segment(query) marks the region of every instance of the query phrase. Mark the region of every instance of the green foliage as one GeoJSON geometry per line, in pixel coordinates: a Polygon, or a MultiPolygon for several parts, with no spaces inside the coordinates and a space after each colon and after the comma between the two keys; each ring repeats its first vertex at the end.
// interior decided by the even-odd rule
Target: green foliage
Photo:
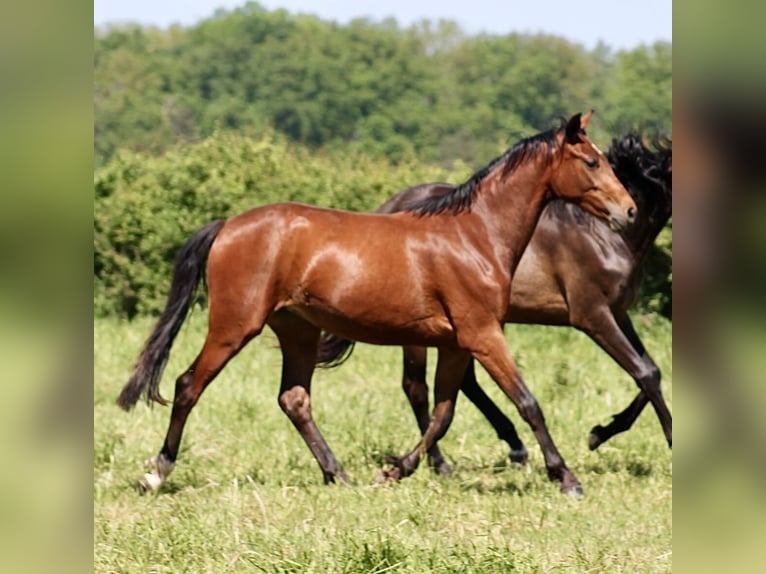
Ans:
{"type": "Polygon", "coordinates": [[[658,313],[668,318],[672,318],[672,218],[660,233],[651,248],[644,263],[642,283],[640,289],[638,303],[639,308],[645,311],[658,313]]]}
{"type": "Polygon", "coordinates": [[[659,42],[650,47],[643,46],[629,52],[618,53],[609,81],[605,85],[605,96],[609,104],[605,116],[606,123],[614,134],[623,133],[630,129],[662,130],[669,135],[672,122],[672,52],[670,44],[659,42]]]}
{"type": "Polygon", "coordinates": [[[231,12],[222,11],[192,27],[161,30],[129,26],[97,31],[95,42],[95,147],[97,165],[103,165],[120,148],[157,153],[180,141],[210,136],[216,129],[262,131],[270,126],[293,141],[315,148],[350,148],[398,161],[413,151],[422,159],[446,164],[459,159],[474,165],[484,164],[497,145],[547,128],[556,118],[594,107],[604,118],[590,131],[596,142],[605,142],[628,127],[647,126],[671,132],[671,45],[662,43],[614,54],[603,44],[592,51],[555,36],[522,34],[465,36],[453,21],[427,22],[404,30],[391,19],[376,23],[362,18],[343,26],[311,16],[290,14],[282,10],[269,11],[253,2],[231,12]]]}

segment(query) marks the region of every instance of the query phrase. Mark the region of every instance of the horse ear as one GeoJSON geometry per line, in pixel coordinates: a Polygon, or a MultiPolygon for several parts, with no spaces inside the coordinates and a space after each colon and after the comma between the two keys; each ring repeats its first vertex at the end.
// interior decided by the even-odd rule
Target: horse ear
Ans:
{"type": "Polygon", "coordinates": [[[591,110],[586,113],[581,119],[581,129],[584,130],[586,129],[588,125],[594,111],[592,108],[591,110]]]}
{"type": "Polygon", "coordinates": [[[577,143],[580,141],[579,134],[581,130],[581,115],[582,114],[578,113],[573,116],[570,119],[567,123],[565,129],[565,141],[569,143],[577,143]]]}

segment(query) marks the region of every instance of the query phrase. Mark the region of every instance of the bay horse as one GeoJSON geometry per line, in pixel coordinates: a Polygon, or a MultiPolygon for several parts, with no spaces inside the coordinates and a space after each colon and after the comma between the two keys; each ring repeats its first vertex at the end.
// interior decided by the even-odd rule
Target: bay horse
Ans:
{"type": "Polygon", "coordinates": [[[168,430],[161,451],[148,461],[150,470],[140,483],[141,489],[158,489],[173,471],[186,419],[208,384],[240,350],[268,324],[278,338],[283,360],[278,402],[308,446],[320,466],[325,483],[349,480],[312,419],[310,388],[322,328],[345,338],[376,344],[432,346],[438,349],[434,414],[417,447],[399,459],[389,477],[397,480],[415,472],[422,454],[446,433],[453,416],[455,400],[471,356],[480,362],[532,427],[541,447],[550,479],[560,482],[563,493],[582,494],[580,483],[565,463],[549,433],[540,408],[521,377],[506,344],[502,328],[512,275],[546,203],[556,196],[576,203],[619,229],[635,220],[636,204],[614,174],[604,156],[585,135],[591,112],[572,116],[563,126],[523,139],[449,193],[415,203],[407,211],[390,214],[355,213],[292,203],[279,203],[255,208],[230,218],[207,223],[186,242],[177,255],[167,304],[139,357],[133,374],[116,401],[127,410],[141,397],[167,405],[157,387],[173,341],[188,312],[196,288],[206,274],[208,295],[208,331],[200,354],[177,379],[168,430]]]}
{"type": "MultiPolygon", "coordinates": [[[[589,432],[589,449],[594,450],[613,436],[629,429],[649,401],[653,404],[668,444],[672,447],[672,418],[660,390],[660,370],[647,352],[632,324],[627,312],[634,302],[641,278],[641,267],[655,239],[672,214],[672,150],[668,142],[656,141],[654,151],[645,147],[639,134],[629,133],[619,140],[614,139],[606,154],[615,174],[635,200],[639,210],[636,221],[621,233],[615,233],[602,221],[571,203],[554,199],[544,209],[538,224],[514,274],[505,322],[514,323],[572,326],[584,332],[608,353],[635,381],[640,390],[636,398],[606,426],[597,425],[589,432]]],[[[500,439],[508,443],[510,460],[526,464],[528,453],[513,424],[478,385],[472,360],[464,376],[461,391],[476,405],[492,425],[500,439]]],[[[404,346],[402,387],[423,433],[428,424],[428,390],[426,380],[426,347],[404,346]]],[[[433,183],[415,186],[397,193],[375,211],[379,213],[392,213],[403,210],[413,203],[450,192],[455,186],[445,183],[433,183]]],[[[322,336],[317,358],[317,366],[334,367],[346,360],[353,349],[353,342],[325,332],[322,336]]],[[[429,465],[441,474],[451,471],[435,443],[429,451],[429,465]]]]}

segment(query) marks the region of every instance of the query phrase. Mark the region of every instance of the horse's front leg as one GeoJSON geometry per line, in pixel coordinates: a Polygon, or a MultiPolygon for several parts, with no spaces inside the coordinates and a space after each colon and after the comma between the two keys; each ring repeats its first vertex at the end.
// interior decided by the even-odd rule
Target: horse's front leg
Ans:
{"type": "Polygon", "coordinates": [[[440,348],[437,363],[434,392],[435,404],[431,419],[418,446],[406,455],[400,458],[388,457],[385,461],[395,466],[393,470],[384,472],[385,477],[398,480],[412,474],[417,467],[424,452],[428,451],[444,436],[453,418],[456,399],[462,380],[462,376],[470,359],[470,354],[465,350],[454,348],[440,348]]]}
{"type": "Polygon", "coordinates": [[[478,408],[495,430],[499,438],[509,444],[509,457],[512,462],[519,464],[526,464],[528,460],[528,451],[518,435],[513,423],[497,406],[478,384],[475,373],[474,361],[472,359],[466,371],[461,389],[468,399],[478,408]]]}
{"type": "Polygon", "coordinates": [[[486,330],[464,343],[470,348],[473,355],[484,367],[490,375],[513,402],[524,420],[529,424],[539,443],[543,453],[549,478],[561,483],[561,491],[567,494],[582,495],[583,491],[578,479],[568,468],[553,441],[547,428],[543,414],[535,398],[525,384],[508,349],[502,329],[498,327],[486,330]]]}
{"type": "Polygon", "coordinates": [[[618,414],[613,415],[612,419],[606,426],[598,425],[594,426],[591,430],[588,437],[588,445],[590,450],[595,450],[602,444],[607,441],[615,435],[626,431],[630,429],[649,401],[648,396],[641,390],[627,407],[618,414]]]}
{"type": "Polygon", "coordinates": [[[595,341],[625,370],[632,376],[641,391],[626,409],[614,417],[612,422],[604,427],[597,425],[591,431],[589,437],[589,447],[593,450],[614,435],[629,429],[642,411],[647,402],[651,402],[655,410],[669,446],[672,446],[672,416],[662,395],[660,383],[660,370],[646,351],[627,314],[615,317],[608,308],[604,307],[598,312],[591,312],[576,322],[576,326],[585,332],[595,341]]]}

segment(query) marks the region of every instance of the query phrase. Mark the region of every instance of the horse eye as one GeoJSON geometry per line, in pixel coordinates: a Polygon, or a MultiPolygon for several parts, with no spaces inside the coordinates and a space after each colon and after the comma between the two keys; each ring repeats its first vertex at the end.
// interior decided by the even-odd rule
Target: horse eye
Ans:
{"type": "Polygon", "coordinates": [[[593,169],[597,168],[599,164],[597,159],[593,158],[587,158],[585,161],[586,165],[591,169],[593,169]]]}

